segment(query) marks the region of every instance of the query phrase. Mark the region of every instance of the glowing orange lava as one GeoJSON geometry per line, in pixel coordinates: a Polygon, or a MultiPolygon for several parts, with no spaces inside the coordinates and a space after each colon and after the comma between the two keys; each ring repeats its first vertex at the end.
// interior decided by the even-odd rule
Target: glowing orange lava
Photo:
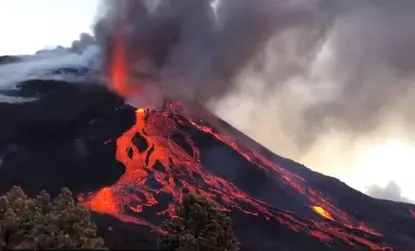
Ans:
{"type": "Polygon", "coordinates": [[[263,202],[251,197],[229,181],[214,175],[203,168],[200,159],[200,153],[190,136],[178,129],[178,125],[190,124],[226,143],[242,154],[246,159],[274,175],[280,173],[287,184],[309,199],[312,205],[323,205],[310,208],[326,218],[340,223],[349,228],[359,229],[373,235],[381,235],[361,222],[355,220],[329,202],[321,192],[308,188],[305,179],[284,169],[251,150],[244,148],[228,138],[215,132],[212,128],[200,124],[166,110],[153,110],[137,109],[136,114],[136,123],[127,131],[117,139],[117,146],[116,159],[126,166],[125,172],[116,184],[80,198],[86,206],[95,211],[112,215],[124,221],[147,225],[159,229],[140,217],[141,213],[150,208],[157,209],[157,215],[167,214],[174,218],[174,203],[160,203],[159,196],[167,195],[176,200],[181,200],[184,190],[199,193],[215,201],[222,210],[229,211],[236,208],[250,215],[261,216],[285,225],[295,231],[303,231],[325,242],[329,242],[336,238],[352,246],[358,244],[367,246],[374,250],[382,250],[383,246],[350,233],[339,227],[334,227],[323,221],[313,221],[311,226],[309,222],[297,218],[291,213],[274,209],[263,202]],[[175,134],[180,134],[191,148],[191,152],[186,151],[171,138],[175,134]],[[135,144],[137,136],[146,142],[146,146],[139,147],[135,144]]]}
{"type": "MultiPolygon", "coordinates": [[[[193,119],[176,114],[182,110],[178,103],[172,104],[161,110],[136,109],[136,123],[117,139],[116,159],[126,167],[125,172],[115,184],[90,194],[79,196],[79,200],[92,210],[98,212],[112,215],[123,221],[147,225],[157,230],[161,230],[144,219],[140,215],[146,212],[154,212],[158,215],[167,214],[174,218],[174,200],[180,200],[185,190],[201,194],[213,200],[224,211],[230,211],[236,209],[250,215],[263,217],[284,225],[296,232],[302,231],[326,243],[330,243],[335,239],[343,241],[351,246],[362,245],[366,246],[373,250],[382,250],[387,247],[355,235],[352,230],[357,229],[373,236],[381,236],[381,234],[355,219],[331,203],[322,192],[310,188],[304,178],[276,164],[259,153],[240,145],[230,137],[218,133],[213,128],[193,119]],[[187,133],[178,128],[184,125],[191,125],[207,134],[211,135],[231,147],[248,161],[263,169],[270,175],[282,177],[284,184],[292,188],[299,194],[308,200],[311,210],[331,221],[319,221],[302,219],[294,216],[291,212],[278,210],[250,196],[232,183],[205,170],[201,164],[200,153],[193,140],[187,133]],[[185,149],[173,139],[178,135],[182,137],[190,149],[185,149]]],[[[125,51],[121,42],[117,41],[113,50],[113,54],[111,71],[112,87],[119,94],[127,96],[136,90],[126,80],[127,68],[125,64],[125,51]]]]}
{"type": "Polygon", "coordinates": [[[330,220],[334,220],[334,219],[331,215],[330,213],[329,213],[323,208],[319,206],[312,206],[312,209],[318,214],[325,218],[330,220]]]}
{"type": "Polygon", "coordinates": [[[117,93],[123,96],[129,96],[136,91],[137,87],[132,85],[127,82],[126,76],[128,76],[127,67],[125,63],[125,59],[126,55],[125,49],[122,43],[116,40],[113,46],[114,46],[112,56],[112,66],[110,70],[110,75],[111,81],[110,81],[112,89],[117,93]]]}
{"type": "Polygon", "coordinates": [[[107,188],[102,188],[100,191],[95,194],[95,199],[90,201],[90,202],[89,206],[95,210],[96,212],[110,214],[115,214],[117,211],[117,202],[114,198],[111,188],[105,187],[107,188]]]}
{"type": "Polygon", "coordinates": [[[221,141],[225,143],[237,151],[249,161],[264,169],[270,173],[279,173],[286,184],[293,188],[299,193],[305,196],[309,201],[311,205],[323,205],[326,211],[335,217],[341,223],[350,228],[358,229],[371,234],[381,236],[381,234],[373,229],[366,226],[363,222],[359,222],[355,220],[345,212],[331,204],[322,192],[313,189],[308,187],[304,178],[298,175],[293,173],[269,160],[259,153],[238,144],[231,138],[216,132],[210,127],[198,124],[194,121],[190,121],[193,125],[203,131],[212,135],[221,141]]]}

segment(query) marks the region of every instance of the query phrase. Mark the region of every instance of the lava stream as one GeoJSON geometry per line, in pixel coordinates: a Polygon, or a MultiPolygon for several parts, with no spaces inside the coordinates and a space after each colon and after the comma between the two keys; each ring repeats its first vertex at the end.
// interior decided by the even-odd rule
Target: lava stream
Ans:
{"type": "Polygon", "coordinates": [[[314,206],[312,207],[314,211],[323,217],[330,220],[334,220],[334,219],[331,215],[330,213],[329,213],[323,208],[319,206],[314,206]]]}
{"type": "Polygon", "coordinates": [[[192,124],[201,130],[212,135],[221,141],[225,143],[241,154],[243,156],[250,162],[263,168],[268,172],[272,174],[279,173],[283,178],[285,183],[293,188],[308,199],[311,205],[321,205],[325,212],[331,215],[332,220],[337,220],[345,226],[351,228],[356,228],[371,234],[381,236],[381,234],[375,230],[367,226],[363,223],[355,220],[345,212],[331,204],[327,198],[320,192],[308,187],[304,178],[296,174],[292,173],[280,166],[269,160],[257,152],[239,145],[231,138],[216,132],[209,126],[201,125],[191,120],[192,124]]]}
{"type": "MultiPolygon", "coordinates": [[[[159,198],[163,195],[169,195],[173,200],[181,200],[184,190],[199,193],[215,201],[222,210],[229,211],[236,208],[249,215],[260,215],[269,220],[271,219],[287,226],[294,231],[303,231],[325,242],[331,242],[334,238],[342,240],[350,245],[363,244],[374,250],[382,250],[383,247],[370,241],[346,232],[342,228],[329,225],[324,221],[314,221],[308,222],[298,219],[288,212],[278,211],[273,209],[265,203],[249,196],[229,181],[211,174],[201,166],[200,153],[189,135],[179,130],[177,126],[186,122],[182,117],[175,115],[168,110],[151,110],[137,109],[136,114],[136,123],[127,131],[117,139],[117,146],[116,159],[126,166],[125,172],[116,184],[102,189],[94,193],[79,197],[87,207],[97,212],[113,215],[123,221],[147,225],[158,229],[139,215],[149,208],[163,208],[157,211],[157,215],[166,214],[174,218],[174,202],[164,205],[159,198]],[[191,154],[185,150],[172,139],[174,134],[180,134],[191,147],[191,154]],[[139,141],[145,145],[136,144],[139,141]]],[[[312,205],[318,205],[330,218],[350,227],[358,228],[372,234],[379,234],[362,224],[356,226],[356,222],[345,213],[335,207],[319,192],[305,187],[305,180],[300,176],[293,174],[274,164],[257,153],[241,147],[235,142],[217,133],[213,132],[212,128],[189,121],[196,127],[228,144],[243,155],[248,160],[264,168],[269,172],[279,172],[287,183],[300,193],[308,197],[312,205]]]]}

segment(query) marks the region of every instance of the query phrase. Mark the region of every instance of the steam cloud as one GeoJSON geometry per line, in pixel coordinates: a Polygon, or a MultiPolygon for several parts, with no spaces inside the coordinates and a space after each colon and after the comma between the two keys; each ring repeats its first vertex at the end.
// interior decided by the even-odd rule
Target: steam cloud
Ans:
{"type": "Polygon", "coordinates": [[[125,47],[128,70],[128,82],[158,90],[168,96],[191,102],[197,102],[208,107],[230,123],[278,153],[302,161],[316,169],[329,174],[340,175],[352,166],[353,146],[362,138],[369,137],[376,138],[385,133],[406,132],[405,137],[413,139],[412,127],[415,121],[411,111],[414,104],[415,42],[415,2],[406,0],[226,0],[219,1],[197,0],[170,0],[158,1],[121,0],[117,1],[104,1],[95,30],[97,40],[104,49],[104,68],[111,64],[114,41],[121,41],[125,47]]]}
{"type": "MultiPolygon", "coordinates": [[[[54,48],[40,50],[34,55],[27,55],[11,56],[9,60],[3,63],[0,57],[0,90],[12,88],[20,82],[30,79],[57,79],[64,78],[68,80],[74,81],[77,79],[67,79],[69,76],[61,76],[58,74],[50,74],[51,71],[60,68],[76,68],[83,67],[98,70],[98,60],[96,59],[98,55],[99,49],[95,42],[95,38],[88,34],[84,33],[76,40],[74,40],[70,48],[65,48],[61,46],[54,48]]],[[[2,101],[5,101],[5,97],[0,95],[2,101]]],[[[8,58],[6,56],[2,58],[8,58]]]]}

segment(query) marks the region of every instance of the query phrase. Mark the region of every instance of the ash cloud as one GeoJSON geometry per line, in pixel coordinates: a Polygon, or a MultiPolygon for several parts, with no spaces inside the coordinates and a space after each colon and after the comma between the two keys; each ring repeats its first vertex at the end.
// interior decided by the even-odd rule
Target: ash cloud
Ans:
{"type": "MultiPolygon", "coordinates": [[[[150,5],[150,1],[122,0],[118,1],[105,1],[102,9],[103,13],[96,26],[96,37],[104,48],[104,67],[111,63],[114,42],[119,41],[124,45],[128,70],[128,79],[134,79],[136,85],[143,85],[144,81],[140,81],[140,77],[144,74],[153,76],[158,79],[149,84],[157,85],[166,95],[188,101],[204,104],[222,98],[231,92],[235,85],[235,78],[264,46],[267,41],[274,35],[301,24],[306,28],[315,23],[320,23],[323,27],[325,19],[331,19],[325,15],[332,13],[319,11],[325,8],[336,9],[329,1],[306,1],[234,0],[219,1],[216,9],[212,7],[214,1],[204,0],[166,0],[150,5]]],[[[311,40],[318,40],[319,36],[323,36],[324,30],[320,30],[320,34],[313,34],[311,40]]],[[[311,43],[315,41],[305,41],[311,43]]]]}
{"type": "MultiPolygon", "coordinates": [[[[266,49],[267,56],[261,58],[267,66],[259,71],[243,75],[241,82],[246,82],[250,77],[255,84],[274,87],[275,92],[266,94],[268,98],[262,107],[272,105],[284,106],[284,103],[272,100],[276,96],[284,93],[283,101],[292,100],[288,105],[293,107],[292,114],[288,116],[288,121],[295,119],[299,125],[293,134],[298,136],[300,145],[312,144],[321,133],[333,128],[355,135],[370,132],[383,122],[384,115],[395,108],[409,119],[411,110],[405,99],[413,90],[413,81],[415,66],[415,30],[411,27],[415,20],[415,1],[386,1],[364,0],[362,1],[332,1],[343,7],[337,13],[328,8],[319,11],[323,13],[331,11],[329,22],[322,23],[300,24],[294,28],[274,37],[266,49]]],[[[264,91],[257,96],[264,96],[264,91]]]]}
{"type": "Polygon", "coordinates": [[[415,70],[415,31],[412,25],[415,21],[415,2],[409,1],[376,1],[364,0],[352,7],[346,14],[339,17],[332,29],[330,40],[333,53],[331,61],[333,65],[331,81],[338,86],[338,94],[328,101],[322,102],[306,110],[306,117],[316,120],[324,121],[329,118],[333,119],[336,126],[352,132],[369,132],[382,122],[384,114],[394,107],[398,106],[405,116],[410,114],[410,106],[403,106],[399,102],[410,93],[414,86],[413,81],[415,70]]]}
{"type": "MultiPolygon", "coordinates": [[[[415,2],[403,0],[392,1],[382,0],[334,0],[330,1],[320,0],[221,0],[215,10],[210,0],[177,0],[151,1],[121,0],[117,1],[103,1],[101,16],[95,28],[96,38],[104,50],[104,68],[110,65],[115,41],[121,41],[125,48],[129,82],[138,85],[153,85],[169,96],[210,106],[222,113],[232,98],[242,101],[255,99],[254,109],[271,116],[286,120],[288,125],[281,125],[302,149],[309,149],[322,133],[333,128],[353,135],[370,132],[380,124],[389,110],[400,107],[404,117],[411,119],[403,103],[412,101],[403,99],[413,88],[412,80],[415,64],[415,30],[411,27],[415,21],[415,2]],[[269,106],[285,106],[289,114],[274,113],[269,106]],[[324,49],[329,56],[322,59],[324,49]],[[288,106],[282,102],[291,99],[288,106]]],[[[228,107],[228,112],[237,114],[238,107],[228,107]]],[[[238,117],[231,114],[226,117],[238,117]]]]}
{"type": "Polygon", "coordinates": [[[345,1],[333,0],[332,7],[318,8],[318,16],[326,16],[319,22],[299,23],[272,36],[263,50],[238,77],[238,88],[218,104],[211,105],[220,116],[277,153],[296,159],[321,172],[340,177],[349,172],[359,172],[354,170],[356,153],[355,148],[369,137],[381,143],[392,137],[404,135],[409,141],[414,142],[414,121],[412,108],[414,104],[415,68],[415,2],[402,0],[394,1],[378,0],[345,1]]]}

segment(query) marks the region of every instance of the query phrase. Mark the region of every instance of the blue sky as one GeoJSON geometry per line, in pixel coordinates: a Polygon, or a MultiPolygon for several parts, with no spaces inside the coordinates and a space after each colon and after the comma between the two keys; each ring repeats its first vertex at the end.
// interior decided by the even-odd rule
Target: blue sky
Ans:
{"type": "Polygon", "coordinates": [[[11,54],[31,54],[46,47],[58,45],[69,46],[73,40],[77,39],[80,33],[85,32],[90,32],[93,22],[98,2],[98,0],[0,0],[0,30],[2,34],[0,42],[0,55],[11,54]]]}

